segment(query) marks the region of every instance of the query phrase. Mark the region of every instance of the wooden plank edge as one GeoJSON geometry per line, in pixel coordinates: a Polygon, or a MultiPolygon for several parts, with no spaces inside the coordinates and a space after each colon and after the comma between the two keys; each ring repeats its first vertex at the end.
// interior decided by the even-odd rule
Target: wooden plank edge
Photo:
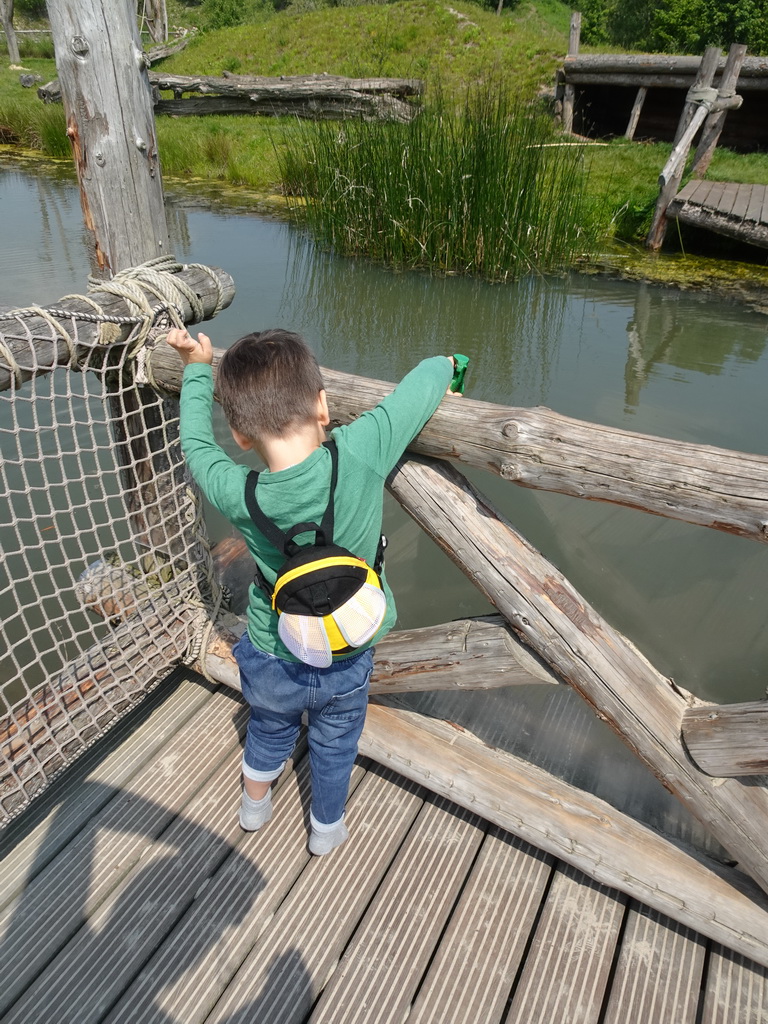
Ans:
{"type": "Polygon", "coordinates": [[[762,965],[768,967],[768,898],[744,875],[664,837],[600,800],[505,752],[487,747],[476,737],[454,725],[422,717],[411,711],[371,704],[359,751],[494,823],[522,839],[576,867],[595,880],[616,889],[762,965]]]}

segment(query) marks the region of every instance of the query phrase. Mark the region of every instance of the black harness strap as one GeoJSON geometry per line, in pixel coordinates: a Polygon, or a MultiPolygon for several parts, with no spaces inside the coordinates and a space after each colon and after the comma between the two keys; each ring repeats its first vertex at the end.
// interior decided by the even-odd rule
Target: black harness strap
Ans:
{"type": "Polygon", "coordinates": [[[262,511],[256,496],[256,489],[260,473],[252,469],[246,478],[245,493],[246,506],[254,524],[276,549],[289,558],[300,550],[293,540],[293,536],[315,530],[315,544],[332,544],[335,514],[334,503],[335,490],[338,477],[338,453],[335,441],[329,440],[323,444],[329,450],[331,457],[331,471],[329,501],[320,524],[312,522],[298,524],[285,533],[262,511]]]}

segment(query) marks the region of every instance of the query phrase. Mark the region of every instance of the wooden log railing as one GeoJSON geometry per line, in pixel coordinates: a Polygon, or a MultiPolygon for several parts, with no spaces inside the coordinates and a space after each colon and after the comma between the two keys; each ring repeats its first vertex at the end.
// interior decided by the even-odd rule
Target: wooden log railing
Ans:
{"type": "MultiPolygon", "coordinates": [[[[31,316],[24,319],[24,330],[20,327],[18,332],[9,329],[13,321],[0,321],[0,327],[5,345],[20,368],[21,381],[29,380],[34,376],[70,361],[70,352],[65,340],[60,337],[53,338],[50,324],[41,317],[31,316]],[[30,343],[27,330],[34,340],[34,359],[30,363],[30,343]]],[[[51,305],[66,314],[58,317],[66,327],[71,327],[71,321],[77,322],[77,339],[84,351],[94,347],[103,324],[90,319],[94,317],[94,301],[108,317],[133,317],[136,311],[125,299],[115,294],[97,289],[89,294],[88,299],[70,295],[51,305]]],[[[202,305],[205,317],[211,316],[219,303],[224,307],[229,306],[234,296],[234,281],[228,273],[218,268],[204,268],[192,265],[183,267],[176,275],[184,288],[178,291],[176,302],[186,323],[194,323],[195,317],[190,303],[184,292],[187,287],[196,296],[202,305]]],[[[0,392],[10,389],[14,378],[14,371],[0,353],[0,392]]],[[[126,342],[136,324],[130,323],[116,327],[113,342],[118,344],[126,342]]],[[[152,307],[159,304],[157,296],[147,289],[141,289],[152,307]]]]}
{"type": "MultiPolygon", "coordinates": [[[[522,486],[616,504],[762,541],[768,542],[768,457],[680,441],[668,440],[568,418],[545,408],[519,409],[466,399],[460,402],[443,403],[410,447],[411,452],[453,460],[490,471],[522,486]]],[[[323,369],[333,424],[348,423],[381,400],[392,388],[392,384],[323,369]]],[[[167,391],[180,392],[182,366],[175,352],[161,343],[147,357],[153,378],[167,391]]]]}
{"type": "MultiPolygon", "coordinates": [[[[628,640],[609,627],[557,571],[532,549],[464,479],[441,463],[407,462],[389,483],[399,502],[469,576],[533,650],[576,690],[663,782],[763,887],[768,890],[768,847],[753,824],[768,821],[768,794],[764,788],[722,779],[716,788],[691,760],[681,738],[682,715],[696,701],[658,673],[628,640]]],[[[482,466],[519,483],[610,501],[766,540],[765,500],[768,496],[768,459],[635,435],[567,420],[545,410],[521,411],[464,400],[460,403],[443,403],[411,449],[482,466]],[[523,452],[517,446],[532,422],[549,424],[523,452]],[[738,468],[750,464],[750,479],[734,486],[738,468]],[[754,518],[746,528],[746,507],[754,518]]],[[[333,420],[347,422],[381,398],[389,386],[336,373],[325,373],[333,420]]],[[[170,390],[179,387],[178,358],[161,344],[154,349],[150,360],[155,378],[170,390]]]]}

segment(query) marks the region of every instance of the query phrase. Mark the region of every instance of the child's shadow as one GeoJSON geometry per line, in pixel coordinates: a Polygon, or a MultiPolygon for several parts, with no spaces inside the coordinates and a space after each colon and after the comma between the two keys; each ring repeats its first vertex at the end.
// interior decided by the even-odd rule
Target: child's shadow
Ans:
{"type": "MultiPolygon", "coordinates": [[[[94,852],[103,833],[95,816],[65,848],[52,856],[44,839],[29,873],[29,881],[6,916],[6,928],[0,947],[0,970],[4,979],[0,1008],[10,1010],[6,1021],[55,1020],[60,1024],[118,1020],[140,1001],[155,1024],[189,1024],[161,1006],[170,987],[186,976],[185,990],[196,987],[195,973],[212,954],[222,988],[227,980],[219,969],[227,964],[228,937],[247,916],[266,884],[262,874],[227,840],[202,824],[177,816],[162,833],[157,824],[168,812],[149,799],[132,798],[123,822],[107,818],[107,830],[147,836],[154,845],[147,847],[148,863],[137,871],[133,864],[122,881],[116,878],[116,898],[100,882],[101,904],[94,908],[93,884],[94,852]],[[222,898],[203,900],[209,886],[217,886],[222,898]],[[119,1002],[129,988],[131,999],[119,1002]]],[[[259,1021],[263,1008],[275,999],[274,985],[282,986],[290,972],[292,1006],[311,1008],[311,980],[297,949],[288,949],[277,958],[257,999],[221,1021],[259,1021]]],[[[101,782],[78,786],[76,799],[94,799],[103,808],[126,793],[101,782]],[[98,786],[103,792],[84,792],[98,786]]],[[[67,820],[70,799],[65,794],[46,833],[56,843],[57,819],[67,820]]],[[[119,851],[130,857],[130,843],[125,835],[119,851]]],[[[205,978],[201,977],[200,1001],[205,1000],[205,978]]],[[[231,964],[226,970],[233,976],[239,965],[231,964]]]]}

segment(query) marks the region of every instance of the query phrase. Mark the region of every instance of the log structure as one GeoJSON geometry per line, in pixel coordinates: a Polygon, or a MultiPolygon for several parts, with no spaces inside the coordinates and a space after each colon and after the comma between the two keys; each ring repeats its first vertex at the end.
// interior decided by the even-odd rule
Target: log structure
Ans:
{"type": "MultiPolygon", "coordinates": [[[[688,90],[693,86],[701,63],[701,57],[657,54],[578,54],[566,57],[556,76],[555,90],[557,105],[562,104],[566,88],[570,87],[574,94],[573,130],[580,134],[596,137],[628,135],[632,137],[662,141],[673,141],[688,90]]],[[[768,89],[768,57],[747,56],[742,63],[735,86],[736,93],[744,98],[741,109],[729,112],[721,143],[738,152],[765,151],[768,147],[768,128],[762,115],[765,93],[768,89]]],[[[725,70],[726,57],[718,54],[715,75],[715,86],[725,70]]]]}
{"type": "MultiPolygon", "coordinates": [[[[385,120],[406,123],[416,116],[419,108],[411,100],[420,96],[424,89],[423,81],[414,79],[359,79],[328,75],[282,76],[277,77],[236,75],[225,71],[223,77],[170,75],[152,72],[148,77],[152,90],[155,113],[168,115],[253,114],[267,116],[292,116],[315,120],[360,117],[367,120],[385,120]],[[162,95],[173,92],[173,99],[162,95]]],[[[37,93],[44,102],[57,102],[60,98],[59,82],[54,81],[40,87],[37,93]]]]}
{"type": "Polygon", "coordinates": [[[659,177],[660,191],[646,245],[657,251],[662,245],[666,229],[668,208],[679,188],[685,169],[686,161],[694,138],[703,124],[702,136],[694,159],[693,172],[706,170],[722,130],[726,111],[741,107],[741,98],[735,95],[734,88],[746,51],[746,46],[734,45],[730,50],[717,92],[711,88],[718,56],[717,48],[709,47],[704,56],[694,85],[688,93],[677,131],[673,149],[659,177]]]}

